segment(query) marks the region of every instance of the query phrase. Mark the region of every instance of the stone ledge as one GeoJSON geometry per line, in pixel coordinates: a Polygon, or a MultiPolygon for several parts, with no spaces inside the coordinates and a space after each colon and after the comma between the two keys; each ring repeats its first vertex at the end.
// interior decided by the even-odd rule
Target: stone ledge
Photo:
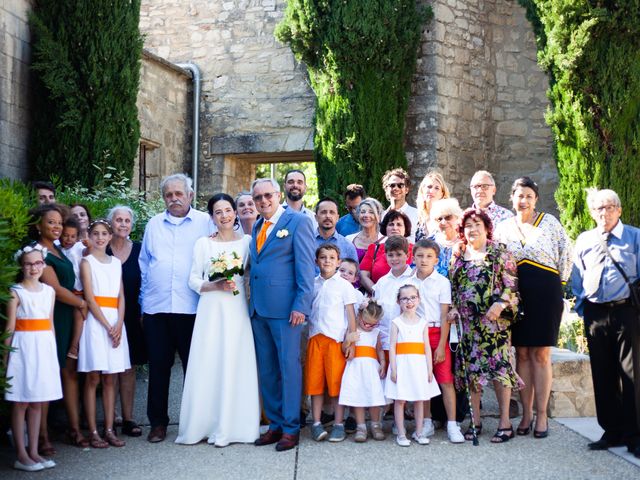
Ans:
{"type": "Polygon", "coordinates": [[[595,416],[595,406],[589,356],[564,349],[552,348],[551,356],[553,376],[548,412],[550,417],[586,417],[595,416]]]}

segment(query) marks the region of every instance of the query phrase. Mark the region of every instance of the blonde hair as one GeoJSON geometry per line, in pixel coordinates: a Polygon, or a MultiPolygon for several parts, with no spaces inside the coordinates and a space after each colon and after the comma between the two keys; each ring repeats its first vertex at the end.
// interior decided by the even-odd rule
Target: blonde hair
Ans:
{"type": "Polygon", "coordinates": [[[426,225],[430,219],[431,202],[427,200],[424,189],[428,180],[435,180],[441,187],[443,194],[442,200],[450,197],[450,192],[442,174],[437,171],[431,171],[426,174],[419,186],[416,201],[416,206],[418,210],[418,225],[426,225]]]}
{"type": "Polygon", "coordinates": [[[383,310],[382,306],[378,304],[375,300],[368,300],[366,303],[361,305],[358,310],[358,315],[365,315],[371,318],[376,319],[380,319],[383,315],[383,310]]]}

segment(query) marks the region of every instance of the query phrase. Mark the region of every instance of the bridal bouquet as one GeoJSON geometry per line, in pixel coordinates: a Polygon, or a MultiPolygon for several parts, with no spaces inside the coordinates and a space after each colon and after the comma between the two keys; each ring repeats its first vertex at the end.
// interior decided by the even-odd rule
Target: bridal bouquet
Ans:
{"type": "MultiPolygon", "coordinates": [[[[212,257],[210,260],[209,277],[209,281],[213,281],[224,278],[230,282],[235,274],[242,276],[244,273],[242,258],[235,251],[230,254],[223,252],[217,257],[212,257]]],[[[239,294],[239,290],[234,290],[233,293],[234,296],[239,294]]]]}

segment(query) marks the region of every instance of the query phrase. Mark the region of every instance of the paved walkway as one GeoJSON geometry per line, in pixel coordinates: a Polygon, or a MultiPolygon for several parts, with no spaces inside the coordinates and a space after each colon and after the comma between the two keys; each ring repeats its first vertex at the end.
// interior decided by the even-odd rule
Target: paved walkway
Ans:
{"type": "MultiPolygon", "coordinates": [[[[56,442],[58,466],[52,470],[32,474],[14,471],[10,467],[14,460],[13,451],[6,448],[0,449],[0,477],[4,480],[29,478],[58,479],[165,479],[178,480],[196,478],[247,479],[355,479],[392,480],[401,476],[414,479],[429,478],[453,479],[474,478],[563,479],[640,479],[640,467],[611,452],[590,452],[585,445],[589,440],[569,427],[582,431],[586,435],[599,435],[594,419],[564,419],[550,422],[550,437],[539,441],[530,437],[520,437],[503,445],[490,444],[489,439],[497,427],[496,406],[492,392],[488,392],[483,402],[487,406],[483,421],[484,431],[477,448],[468,443],[455,446],[447,442],[445,431],[438,430],[428,446],[397,447],[391,434],[384,442],[369,441],[365,444],[355,444],[351,437],[339,444],[316,443],[309,439],[309,428],[303,429],[301,444],[297,449],[277,454],[272,447],[255,447],[251,445],[233,445],[226,448],[217,448],[203,443],[193,446],[176,445],[177,424],[170,425],[167,440],[159,445],[146,442],[147,425],[141,438],[127,438],[127,446],[121,449],[111,448],[105,450],[79,449],[56,442]]],[[[170,416],[173,422],[178,420],[182,377],[180,368],[175,366],[170,403],[170,416]]],[[[146,378],[138,378],[136,417],[138,421],[146,420],[146,378]]]]}

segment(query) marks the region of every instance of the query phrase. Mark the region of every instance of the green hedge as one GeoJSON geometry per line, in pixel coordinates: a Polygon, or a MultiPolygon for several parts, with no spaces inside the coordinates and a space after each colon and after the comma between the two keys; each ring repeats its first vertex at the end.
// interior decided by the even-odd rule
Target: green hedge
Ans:
{"type": "Polygon", "coordinates": [[[518,0],[526,8],[537,37],[539,62],[549,75],[550,83],[549,96],[552,108],[546,116],[554,134],[557,166],[559,174],[559,186],[556,195],[564,225],[573,237],[594,225],[586,205],[585,187],[611,188],[619,194],[623,205],[623,222],[640,225],[640,91],[640,5],[637,0],[620,0],[615,2],[576,0],[518,0]]]}
{"type": "Polygon", "coordinates": [[[45,178],[55,171],[66,184],[77,180],[89,188],[100,182],[94,164],[103,169],[108,165],[114,166],[131,178],[140,134],[136,103],[138,91],[140,64],[143,41],[138,29],[140,0],[83,1],[71,0],[37,0],[30,18],[32,36],[33,104],[33,124],[30,141],[30,153],[35,178],[45,178]]]}
{"type": "Polygon", "coordinates": [[[387,169],[407,166],[403,143],[406,111],[420,42],[422,25],[432,16],[431,8],[420,8],[415,0],[288,0],[283,21],[276,28],[276,39],[289,45],[298,60],[305,63],[316,98],[314,149],[320,191],[325,195],[342,198],[344,186],[350,183],[362,183],[370,196],[384,198],[380,179],[387,169]]]}

